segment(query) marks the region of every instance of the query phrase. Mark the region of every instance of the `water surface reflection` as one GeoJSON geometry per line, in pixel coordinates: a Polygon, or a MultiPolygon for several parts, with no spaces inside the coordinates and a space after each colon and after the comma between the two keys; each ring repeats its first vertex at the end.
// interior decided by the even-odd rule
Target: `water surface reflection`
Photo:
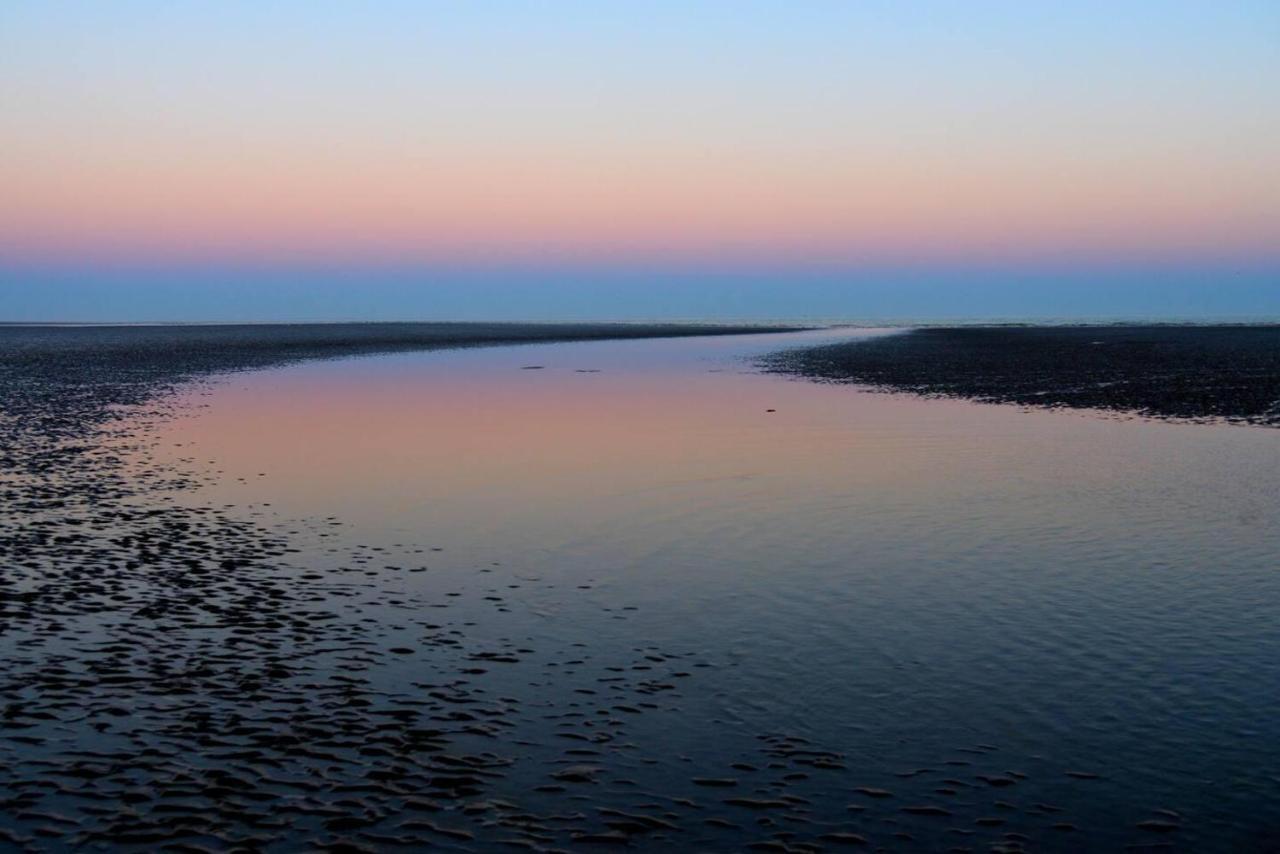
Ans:
{"type": "MultiPolygon", "coordinates": [[[[706,799],[695,777],[733,778],[740,792],[802,798],[801,813],[818,828],[848,827],[890,847],[1014,844],[1065,850],[1159,841],[1194,850],[1260,848],[1280,826],[1275,768],[1280,766],[1280,579],[1280,432],[1265,429],[1165,424],[883,395],[757,374],[749,357],[784,345],[778,336],[543,345],[396,355],[307,364],[229,378],[199,400],[208,405],[164,427],[163,449],[223,473],[196,497],[285,519],[334,517],[347,524],[302,542],[312,563],[322,566],[334,540],[382,549],[368,565],[428,569],[392,573],[392,590],[445,601],[470,634],[527,645],[527,664],[487,675],[493,689],[558,708],[585,669],[565,665],[565,649],[631,654],[653,646],[697,664],[669,714],[636,721],[631,752],[603,760],[625,784],[593,788],[592,803],[626,803],[639,790],[706,799]],[[790,781],[769,773],[773,733],[844,756],[839,771],[804,769],[790,781]],[[889,790],[894,798],[872,798],[859,788],[889,790]],[[946,816],[900,809],[936,805],[946,816]]],[[[538,748],[506,784],[525,798],[562,756],[545,737],[560,718],[529,712],[518,727],[538,748]]],[[[689,841],[717,848],[753,839],[712,823],[689,841]]],[[[892,333],[844,330],[792,335],[786,345],[836,336],[892,333]]],[[[747,828],[769,811],[740,810],[732,822],[747,828]]]]}

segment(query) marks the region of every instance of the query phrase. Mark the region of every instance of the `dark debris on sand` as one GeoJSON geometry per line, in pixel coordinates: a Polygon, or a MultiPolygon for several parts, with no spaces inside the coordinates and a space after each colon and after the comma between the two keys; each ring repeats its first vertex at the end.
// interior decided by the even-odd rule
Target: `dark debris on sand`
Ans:
{"type": "Polygon", "coordinates": [[[1100,409],[1136,413],[1146,417],[1185,420],[1219,420],[1280,427],[1280,326],[1242,325],[1198,326],[1153,326],[987,327],[924,328],[879,338],[774,354],[763,362],[765,369],[823,381],[855,383],[888,390],[1034,406],[1100,409]]]}

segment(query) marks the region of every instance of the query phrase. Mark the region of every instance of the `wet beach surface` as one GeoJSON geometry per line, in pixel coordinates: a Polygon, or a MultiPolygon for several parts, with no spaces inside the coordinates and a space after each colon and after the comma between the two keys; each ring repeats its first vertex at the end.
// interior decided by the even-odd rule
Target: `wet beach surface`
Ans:
{"type": "Polygon", "coordinates": [[[1216,419],[1280,427],[1280,326],[1232,326],[1103,326],[926,328],[878,340],[868,346],[839,344],[779,354],[767,360],[768,369],[826,381],[855,383],[899,391],[1037,406],[1099,409],[1140,413],[1148,417],[1193,420],[1216,419]]]}
{"type": "MultiPolygon", "coordinates": [[[[172,413],[174,389],[217,373],[351,354],[554,340],[727,334],[743,328],[650,325],[334,324],[318,326],[86,327],[11,326],[0,329],[0,495],[4,503],[0,585],[2,821],[0,847],[38,850],[77,846],[183,850],[189,842],[219,848],[314,842],[340,847],[358,830],[365,844],[423,844],[427,839],[470,840],[471,833],[436,827],[426,816],[450,802],[479,795],[508,760],[489,752],[449,752],[461,732],[491,739],[499,712],[476,704],[454,685],[420,686],[402,697],[372,690],[365,672],[386,652],[360,612],[361,583],[310,572],[282,574],[293,548],[288,533],[230,517],[222,507],[168,507],[173,494],[196,486],[192,472],[149,464],[148,426],[172,413]],[[378,834],[392,793],[420,795],[419,803],[397,803],[393,832],[378,834]]],[[[417,614],[414,642],[418,648],[455,646],[460,642],[417,614]]],[[[512,653],[474,650],[469,671],[491,657],[506,661],[512,653]]],[[[373,594],[382,607],[411,607],[373,594]]]]}
{"type": "MultiPolygon", "coordinates": [[[[304,362],[247,374],[107,357],[80,379],[59,369],[44,389],[7,366],[5,420],[0,749],[0,847],[162,850],[631,849],[727,850],[1267,850],[1279,825],[1277,544],[1280,453],[1271,430],[1126,422],[870,394],[755,374],[750,364],[779,345],[769,336],[735,338],[527,345],[304,362]]],[[[872,347],[880,333],[841,331],[791,335],[796,346],[855,338],[872,347]]]]}

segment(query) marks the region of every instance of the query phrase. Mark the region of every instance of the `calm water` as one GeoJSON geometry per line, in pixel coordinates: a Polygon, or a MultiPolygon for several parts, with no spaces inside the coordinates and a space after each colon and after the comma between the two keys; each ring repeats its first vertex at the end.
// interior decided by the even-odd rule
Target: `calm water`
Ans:
{"type": "MultiPolygon", "coordinates": [[[[1157,843],[1188,850],[1264,849],[1280,841],[1280,430],[1167,424],[882,395],[755,373],[750,356],[811,341],[892,332],[847,330],[779,336],[543,345],[412,354],[313,363],[228,378],[193,396],[200,406],[162,428],[161,453],[219,477],[186,500],[231,505],[294,530],[298,564],[368,577],[370,596],[388,601],[386,637],[410,637],[423,617],[520,655],[476,678],[489,695],[521,703],[505,738],[520,758],[496,794],[551,812],[670,799],[691,813],[689,847],[734,848],[771,830],[856,832],[889,849],[1011,846],[1063,850],[1157,843]],[[567,757],[557,730],[595,714],[616,672],[667,667],[622,744],[591,743],[567,757]],[[567,760],[599,767],[591,787],[536,791],[567,760]],[[831,764],[794,766],[798,749],[840,754],[831,764]],[[730,797],[789,800],[787,809],[723,804],[730,797]],[[342,562],[335,544],[366,549],[368,563],[342,562]],[[705,777],[735,781],[733,789],[694,784],[705,777]]],[[[389,687],[418,684],[422,673],[387,668],[389,687]]]]}

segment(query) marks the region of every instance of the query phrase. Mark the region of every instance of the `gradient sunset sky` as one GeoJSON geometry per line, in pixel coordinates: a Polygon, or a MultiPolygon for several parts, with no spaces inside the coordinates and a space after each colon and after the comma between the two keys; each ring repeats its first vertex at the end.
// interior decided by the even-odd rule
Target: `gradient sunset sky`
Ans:
{"type": "Polygon", "coordinates": [[[1143,2],[555,2],[12,2],[0,4],[0,320],[86,320],[370,318],[895,317],[1086,315],[1280,315],[1280,2],[1143,2]]]}

